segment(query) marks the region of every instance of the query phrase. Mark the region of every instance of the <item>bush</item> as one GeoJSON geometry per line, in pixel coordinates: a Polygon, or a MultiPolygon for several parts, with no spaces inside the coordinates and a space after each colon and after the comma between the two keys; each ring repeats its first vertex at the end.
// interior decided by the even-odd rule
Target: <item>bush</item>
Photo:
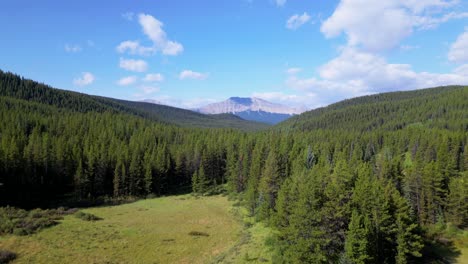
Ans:
{"type": "Polygon", "coordinates": [[[101,220],[103,219],[99,217],[89,213],[81,212],[82,211],[75,213],[75,217],[76,217],[85,221],[96,221],[101,220]]]}
{"type": "Polygon", "coordinates": [[[4,234],[27,235],[32,234],[42,229],[58,224],[57,220],[62,220],[64,215],[69,214],[71,209],[65,210],[64,208],[54,209],[48,210],[36,209],[29,211],[12,207],[0,207],[0,235],[4,234]]]}
{"type": "Polygon", "coordinates": [[[15,253],[5,250],[0,250],[0,264],[6,264],[16,259],[17,255],[15,253]]]}
{"type": "Polygon", "coordinates": [[[208,237],[209,235],[208,233],[197,231],[192,231],[188,234],[192,236],[198,236],[196,237],[200,236],[203,236],[208,237]]]}

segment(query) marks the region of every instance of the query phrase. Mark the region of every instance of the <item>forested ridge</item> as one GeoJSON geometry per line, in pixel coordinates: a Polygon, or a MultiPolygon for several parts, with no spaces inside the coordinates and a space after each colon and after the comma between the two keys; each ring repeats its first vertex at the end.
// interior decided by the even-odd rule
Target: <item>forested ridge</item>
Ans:
{"type": "Polygon", "coordinates": [[[216,115],[205,115],[195,112],[183,109],[168,106],[142,102],[128,101],[84,94],[65,90],[55,89],[47,85],[39,83],[30,79],[26,79],[12,73],[4,72],[0,70],[0,96],[13,97],[19,99],[36,102],[53,106],[71,111],[84,113],[89,112],[108,112],[128,114],[164,123],[189,127],[228,128],[237,128],[243,130],[250,131],[264,129],[269,126],[262,123],[247,121],[230,114],[216,115]]]}
{"type": "Polygon", "coordinates": [[[31,205],[34,201],[49,202],[56,199],[91,200],[104,196],[116,198],[134,196],[163,195],[183,191],[205,194],[223,185],[231,195],[237,197],[253,216],[277,230],[275,240],[275,261],[279,263],[407,263],[424,261],[425,243],[435,226],[451,226],[464,230],[468,223],[468,87],[455,86],[369,96],[346,101],[301,115],[268,130],[249,133],[234,129],[212,128],[208,129],[171,125],[146,116],[108,108],[93,102],[82,106],[85,111],[69,108],[68,96],[56,97],[49,103],[43,101],[51,88],[42,88],[41,100],[35,100],[34,86],[23,84],[23,78],[11,88],[11,82],[0,78],[0,196],[2,205],[31,205]]]}
{"type": "Polygon", "coordinates": [[[448,87],[431,88],[412,91],[385,93],[360,97],[346,100],[293,117],[282,123],[281,127],[285,129],[292,129],[306,131],[317,129],[340,129],[364,131],[371,131],[376,129],[397,130],[410,125],[424,125],[430,128],[436,127],[453,130],[467,130],[466,124],[468,103],[468,88],[463,86],[446,86],[448,87]]]}

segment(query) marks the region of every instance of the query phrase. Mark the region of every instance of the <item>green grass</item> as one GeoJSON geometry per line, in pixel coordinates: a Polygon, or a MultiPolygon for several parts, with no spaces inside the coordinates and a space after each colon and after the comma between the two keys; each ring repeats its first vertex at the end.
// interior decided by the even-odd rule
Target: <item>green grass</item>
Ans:
{"type": "MultiPolygon", "coordinates": [[[[103,219],[98,221],[85,221],[73,215],[68,215],[57,225],[29,236],[21,236],[9,235],[0,237],[0,249],[11,251],[17,253],[17,258],[14,263],[207,263],[215,261],[238,245],[245,233],[242,223],[232,213],[232,203],[222,196],[201,197],[197,198],[187,195],[143,200],[129,204],[107,207],[100,207],[90,208],[82,211],[96,216],[103,219]],[[189,235],[197,233],[205,235],[189,235]]],[[[256,234],[251,241],[257,241],[256,234]]]]}
{"type": "Polygon", "coordinates": [[[428,243],[423,253],[426,258],[424,259],[425,263],[436,264],[455,263],[468,264],[468,230],[459,229],[454,226],[449,224],[448,226],[434,226],[428,229],[429,236],[428,239],[428,243]]]}
{"type": "Polygon", "coordinates": [[[251,217],[247,217],[247,210],[243,207],[233,207],[233,213],[238,219],[242,219],[244,225],[244,229],[240,238],[235,245],[223,254],[219,255],[212,263],[231,263],[235,264],[248,263],[272,263],[273,248],[265,243],[273,235],[273,231],[262,223],[257,222],[251,217]]]}

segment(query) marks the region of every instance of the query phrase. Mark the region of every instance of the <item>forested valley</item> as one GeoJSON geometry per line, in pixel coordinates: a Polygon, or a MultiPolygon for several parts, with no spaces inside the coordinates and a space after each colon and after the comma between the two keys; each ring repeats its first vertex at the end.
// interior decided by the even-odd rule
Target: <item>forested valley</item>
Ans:
{"type": "Polygon", "coordinates": [[[65,204],[91,203],[100,199],[141,198],[191,192],[201,195],[225,191],[247,208],[250,214],[275,230],[275,263],[404,263],[423,262],[430,253],[426,249],[428,241],[437,228],[467,229],[468,225],[468,87],[454,86],[367,96],[348,100],[302,114],[271,128],[235,119],[235,128],[223,117],[207,118],[197,114],[204,121],[191,123],[185,120],[168,123],[164,118],[167,113],[156,112],[149,104],[137,105],[53,89],[10,73],[0,72],[0,204],[25,208],[48,207],[65,204]],[[203,127],[211,121],[219,125],[203,127]]]}

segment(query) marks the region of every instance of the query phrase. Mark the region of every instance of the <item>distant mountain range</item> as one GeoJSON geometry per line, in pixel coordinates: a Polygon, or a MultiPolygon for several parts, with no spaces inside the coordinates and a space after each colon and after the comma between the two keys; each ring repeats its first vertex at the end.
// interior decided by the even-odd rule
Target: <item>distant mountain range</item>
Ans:
{"type": "Polygon", "coordinates": [[[305,109],[299,109],[286,106],[280,104],[272,103],[262,99],[254,97],[250,98],[232,97],[224,101],[210,104],[194,110],[204,114],[216,114],[227,113],[236,115],[246,120],[261,122],[271,124],[276,124],[305,111],[305,109]]]}

